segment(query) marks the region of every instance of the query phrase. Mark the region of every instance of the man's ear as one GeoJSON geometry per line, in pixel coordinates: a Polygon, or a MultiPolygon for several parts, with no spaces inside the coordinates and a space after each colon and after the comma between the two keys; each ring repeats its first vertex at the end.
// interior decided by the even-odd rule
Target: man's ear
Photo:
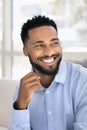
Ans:
{"type": "Polygon", "coordinates": [[[28,56],[28,48],[27,47],[23,47],[23,52],[25,56],[28,56]]]}

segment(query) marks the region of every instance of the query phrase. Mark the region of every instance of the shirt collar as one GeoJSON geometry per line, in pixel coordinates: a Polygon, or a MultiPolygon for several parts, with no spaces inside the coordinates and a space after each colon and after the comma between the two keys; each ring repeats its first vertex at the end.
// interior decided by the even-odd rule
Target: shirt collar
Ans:
{"type": "MultiPolygon", "coordinates": [[[[62,60],[60,63],[58,71],[56,75],[55,74],[54,82],[55,82],[59,83],[64,84],[66,77],[66,73],[67,67],[66,62],[62,60]]],[[[33,72],[33,67],[32,70],[33,72]]],[[[42,89],[44,89],[43,87],[42,89]]]]}
{"type": "Polygon", "coordinates": [[[62,61],[61,61],[58,72],[57,73],[54,79],[54,81],[60,83],[64,84],[66,77],[66,66],[67,68],[66,62],[62,61]]]}

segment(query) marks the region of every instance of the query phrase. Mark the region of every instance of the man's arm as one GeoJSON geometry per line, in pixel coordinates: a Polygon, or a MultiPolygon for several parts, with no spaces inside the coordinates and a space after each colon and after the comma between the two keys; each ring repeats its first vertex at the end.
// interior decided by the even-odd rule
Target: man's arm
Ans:
{"type": "Polygon", "coordinates": [[[75,115],[76,121],[74,124],[74,130],[87,130],[87,74],[82,81],[81,79],[80,81],[79,81],[77,89],[75,93],[75,113],[76,117],[75,115]],[[79,87],[80,85],[80,89],[79,87]]]}
{"type": "Polygon", "coordinates": [[[26,110],[13,110],[12,112],[12,116],[9,126],[8,130],[31,130],[30,125],[30,119],[29,110],[28,109],[26,110]]]}
{"type": "Polygon", "coordinates": [[[13,108],[11,120],[9,126],[9,130],[31,130],[30,125],[30,117],[29,106],[31,99],[32,101],[32,96],[35,90],[37,90],[41,88],[41,86],[39,78],[36,74],[37,73],[32,72],[28,74],[23,77],[20,81],[20,87],[17,88],[15,93],[14,98],[13,108]]]}

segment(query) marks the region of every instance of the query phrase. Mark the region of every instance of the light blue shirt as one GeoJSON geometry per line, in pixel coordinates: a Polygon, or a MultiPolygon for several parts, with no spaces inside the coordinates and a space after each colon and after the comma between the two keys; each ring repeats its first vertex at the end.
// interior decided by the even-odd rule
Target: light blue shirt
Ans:
{"type": "MultiPolygon", "coordinates": [[[[87,130],[87,69],[82,67],[79,65],[73,64],[68,62],[62,61],[60,65],[59,70],[54,79],[51,85],[46,90],[43,86],[42,89],[43,90],[36,91],[33,95],[33,97],[31,101],[26,110],[14,110],[14,107],[13,109],[11,121],[9,126],[9,130],[87,130]]],[[[18,89],[16,89],[16,91],[14,101],[17,99],[18,89]]]]}

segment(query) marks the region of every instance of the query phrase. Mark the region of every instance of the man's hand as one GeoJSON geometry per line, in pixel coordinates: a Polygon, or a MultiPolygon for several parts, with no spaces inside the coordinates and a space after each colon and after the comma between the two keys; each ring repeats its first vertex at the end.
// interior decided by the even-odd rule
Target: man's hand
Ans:
{"type": "Polygon", "coordinates": [[[40,90],[41,88],[40,79],[38,75],[34,72],[30,72],[30,73],[23,77],[20,81],[20,86],[18,96],[17,103],[16,101],[17,105],[17,109],[21,110],[26,109],[32,98],[32,96],[35,90],[40,90]]]}

